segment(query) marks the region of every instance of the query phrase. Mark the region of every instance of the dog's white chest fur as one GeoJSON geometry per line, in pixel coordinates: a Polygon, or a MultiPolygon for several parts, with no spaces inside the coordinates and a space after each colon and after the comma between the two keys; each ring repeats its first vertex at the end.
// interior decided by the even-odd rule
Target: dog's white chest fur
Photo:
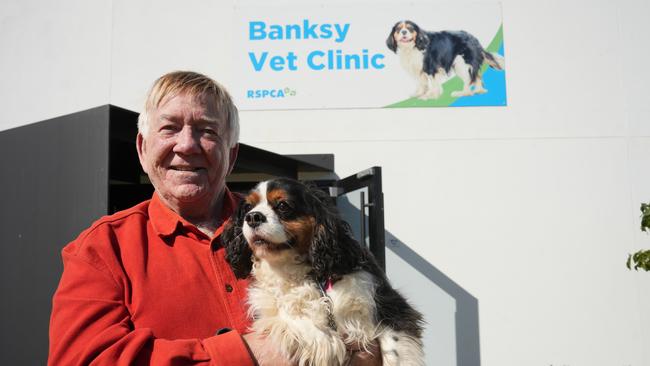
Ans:
{"type": "Polygon", "coordinates": [[[346,343],[367,345],[376,337],[374,292],[375,285],[370,274],[362,271],[347,275],[335,283],[325,296],[316,283],[307,276],[310,266],[290,266],[275,268],[262,260],[254,265],[254,275],[256,279],[249,289],[249,298],[250,310],[254,319],[252,327],[254,331],[265,334],[300,365],[343,365],[347,357],[346,343]]]}
{"type": "Polygon", "coordinates": [[[414,47],[403,46],[398,48],[398,54],[400,58],[400,62],[403,68],[411,75],[416,78],[420,76],[423,72],[423,68],[424,52],[414,47]]]}
{"type": "Polygon", "coordinates": [[[359,346],[364,349],[377,339],[381,346],[383,364],[387,366],[408,365],[421,365],[422,353],[419,341],[404,334],[377,324],[375,296],[376,282],[371,274],[365,271],[358,271],[344,276],[329,289],[326,296],[315,282],[307,275],[311,269],[308,265],[286,265],[274,266],[263,260],[254,264],[252,273],[255,278],[249,289],[249,310],[254,320],[252,330],[265,335],[287,356],[299,365],[326,366],[337,366],[346,364],[348,356],[346,344],[359,346]]]}

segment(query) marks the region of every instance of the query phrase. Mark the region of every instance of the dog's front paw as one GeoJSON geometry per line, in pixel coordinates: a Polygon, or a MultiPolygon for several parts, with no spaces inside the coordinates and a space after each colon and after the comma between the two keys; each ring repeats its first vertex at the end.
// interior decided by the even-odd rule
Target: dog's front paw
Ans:
{"type": "Polygon", "coordinates": [[[398,332],[391,330],[386,330],[379,336],[379,341],[382,358],[384,366],[397,366],[401,365],[424,366],[424,359],[423,346],[420,340],[412,337],[402,332],[398,332]]]}
{"type": "Polygon", "coordinates": [[[473,93],[476,94],[484,94],[488,92],[488,90],[483,88],[479,88],[475,89],[473,93]]]}
{"type": "Polygon", "coordinates": [[[430,99],[435,100],[439,98],[443,94],[443,90],[442,86],[438,85],[432,85],[428,90],[420,99],[425,100],[430,99]]]}
{"type": "Polygon", "coordinates": [[[347,349],[342,339],[335,333],[331,333],[319,332],[318,334],[314,334],[312,338],[303,340],[303,345],[293,358],[300,365],[313,365],[336,366],[344,364],[347,352],[347,349]]]}
{"type": "Polygon", "coordinates": [[[415,92],[410,95],[411,98],[419,98],[423,96],[426,92],[426,87],[424,87],[420,85],[415,91],[415,92]]]}
{"type": "Polygon", "coordinates": [[[470,91],[455,91],[451,93],[452,98],[453,97],[457,97],[470,96],[474,94],[470,91]]]}
{"type": "Polygon", "coordinates": [[[439,98],[441,96],[442,92],[440,91],[430,91],[420,97],[418,98],[421,100],[435,100],[439,98]]]}

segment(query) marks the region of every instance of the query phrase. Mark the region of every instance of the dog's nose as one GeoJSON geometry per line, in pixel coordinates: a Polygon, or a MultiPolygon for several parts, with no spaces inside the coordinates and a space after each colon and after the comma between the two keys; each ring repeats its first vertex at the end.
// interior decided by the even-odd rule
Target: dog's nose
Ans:
{"type": "Polygon", "coordinates": [[[401,30],[401,34],[404,35],[408,34],[407,33],[407,30],[401,30]]]}
{"type": "Polygon", "coordinates": [[[248,225],[253,228],[254,228],[260,225],[265,222],[266,222],[266,218],[261,212],[255,211],[254,211],[247,213],[245,216],[245,220],[248,225]]]}

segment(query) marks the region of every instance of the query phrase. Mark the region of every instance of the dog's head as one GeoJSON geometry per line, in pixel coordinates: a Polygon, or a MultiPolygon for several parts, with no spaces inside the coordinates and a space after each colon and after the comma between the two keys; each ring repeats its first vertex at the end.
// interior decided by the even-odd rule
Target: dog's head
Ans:
{"type": "Polygon", "coordinates": [[[428,38],[425,32],[415,23],[408,20],[404,20],[396,23],[391,30],[386,42],[389,49],[396,53],[398,49],[417,47],[417,49],[422,50],[426,49],[428,42],[428,38]]]}
{"type": "Polygon", "coordinates": [[[359,245],[353,238],[348,224],[341,219],[332,203],[331,198],[318,188],[309,186],[291,179],[281,178],[260,183],[241,201],[237,210],[224,229],[223,239],[226,249],[226,258],[238,278],[247,277],[251,272],[253,258],[279,264],[297,259],[312,266],[312,273],[317,279],[321,280],[350,273],[358,266],[364,255],[359,245]]]}

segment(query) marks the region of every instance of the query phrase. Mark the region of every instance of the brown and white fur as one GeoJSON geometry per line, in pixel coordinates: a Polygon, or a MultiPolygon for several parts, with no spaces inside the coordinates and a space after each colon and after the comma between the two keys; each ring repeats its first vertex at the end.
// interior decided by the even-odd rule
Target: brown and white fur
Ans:
{"type": "Polygon", "coordinates": [[[413,22],[406,20],[396,23],[391,30],[386,42],[388,48],[397,54],[404,69],[417,80],[417,87],[415,93],[411,96],[421,99],[438,99],[443,93],[442,85],[452,71],[463,81],[463,90],[451,92],[452,98],[487,93],[484,87],[480,73],[481,66],[485,62],[491,67],[498,70],[504,70],[504,58],[497,54],[485,51],[477,39],[466,31],[452,31],[426,32],[413,22]]]}
{"type": "Polygon", "coordinates": [[[248,301],[253,319],[252,330],[264,335],[289,358],[300,365],[344,365],[348,360],[350,346],[366,349],[375,341],[379,343],[383,365],[423,365],[422,316],[392,287],[368,250],[353,239],[349,227],[337,213],[328,196],[318,189],[290,179],[283,178],[260,183],[243,201],[227,225],[223,238],[226,246],[227,259],[238,278],[251,277],[248,301]]]}

